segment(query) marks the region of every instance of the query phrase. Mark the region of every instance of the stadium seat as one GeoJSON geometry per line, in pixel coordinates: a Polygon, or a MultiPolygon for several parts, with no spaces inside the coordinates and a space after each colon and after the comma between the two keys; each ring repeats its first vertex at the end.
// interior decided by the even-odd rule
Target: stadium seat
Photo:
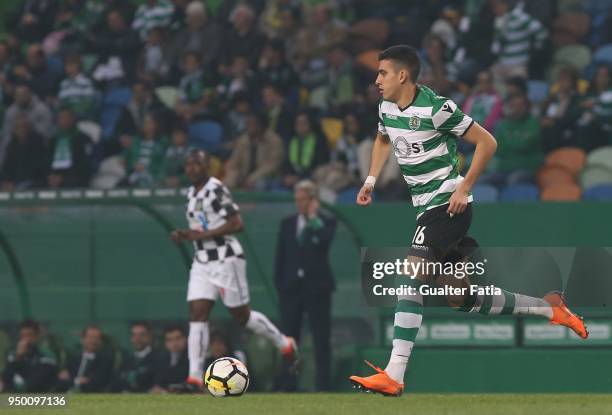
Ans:
{"type": "Polygon", "coordinates": [[[219,147],[222,141],[223,131],[222,127],[219,123],[212,121],[201,121],[190,124],[188,130],[189,144],[195,147],[203,149],[210,152],[215,152],[219,147]]]}
{"type": "Polygon", "coordinates": [[[583,192],[583,200],[606,201],[612,201],[612,183],[610,184],[605,184],[597,185],[593,187],[589,188],[583,192]]]}
{"type": "Polygon", "coordinates": [[[577,184],[573,183],[563,183],[549,186],[543,189],[541,193],[541,200],[548,201],[577,201],[581,199],[581,188],[577,184]]]}
{"type": "Polygon", "coordinates": [[[575,183],[575,179],[573,174],[565,168],[558,166],[547,166],[545,165],[538,170],[537,177],[537,183],[539,188],[543,189],[552,185],[567,183],[575,183]]]}
{"type": "Polygon", "coordinates": [[[559,166],[564,168],[572,173],[576,178],[578,174],[584,167],[586,160],[586,153],[581,148],[567,147],[563,147],[555,150],[548,154],[544,164],[547,166],[559,166]]]}
{"type": "Polygon", "coordinates": [[[179,92],[178,88],[170,86],[163,86],[155,89],[155,93],[162,103],[169,109],[173,109],[177,100],[179,92]]]}
{"type": "Polygon", "coordinates": [[[533,103],[539,103],[544,101],[548,95],[549,90],[549,86],[547,82],[538,80],[529,80],[527,84],[528,90],[528,96],[529,100],[533,103]]]}
{"type": "Polygon", "coordinates": [[[499,200],[503,202],[510,202],[533,201],[537,201],[539,197],[539,191],[537,187],[533,185],[525,184],[509,185],[503,189],[500,194],[499,200]]]}
{"type": "Polygon", "coordinates": [[[356,187],[352,187],[341,191],[337,194],[336,201],[336,203],[341,204],[348,204],[355,203],[357,196],[358,193],[360,189],[356,187]]]}
{"type": "Polygon", "coordinates": [[[471,189],[475,202],[479,202],[490,203],[498,201],[499,191],[494,186],[485,184],[477,184],[471,189]]]}
{"type": "Polygon", "coordinates": [[[90,137],[91,141],[95,144],[99,142],[102,134],[102,130],[99,124],[95,122],[91,121],[80,121],[77,125],[78,130],[90,137]]]}
{"type": "Polygon", "coordinates": [[[113,106],[102,109],[99,119],[99,123],[101,128],[101,138],[104,140],[109,138],[113,136],[116,125],[118,122],[122,112],[122,108],[114,106],[113,106]]]}
{"type": "Polygon", "coordinates": [[[593,59],[594,62],[603,63],[612,63],[612,43],[601,46],[601,47],[598,48],[594,54],[593,59]]]}
{"type": "Polygon", "coordinates": [[[341,119],[329,117],[326,117],[321,120],[321,127],[330,148],[335,148],[337,142],[343,133],[343,123],[341,119]]]}
{"type": "Polygon", "coordinates": [[[106,107],[114,106],[123,107],[127,105],[131,97],[131,89],[124,87],[119,87],[117,88],[113,88],[107,91],[104,96],[103,101],[103,106],[106,107]]]}
{"type": "Polygon", "coordinates": [[[350,26],[349,31],[349,40],[352,51],[357,54],[371,49],[383,47],[389,35],[390,29],[389,23],[387,20],[380,18],[370,18],[366,19],[361,19],[350,26]]]}
{"type": "Polygon", "coordinates": [[[598,148],[588,153],[586,162],[587,166],[596,165],[604,166],[611,170],[612,170],[612,146],[606,146],[604,147],[598,148]]]}
{"type": "Polygon", "coordinates": [[[604,184],[612,184],[612,170],[604,166],[600,165],[590,165],[585,168],[581,174],[580,181],[581,186],[585,189],[588,189],[597,185],[604,184]]]}

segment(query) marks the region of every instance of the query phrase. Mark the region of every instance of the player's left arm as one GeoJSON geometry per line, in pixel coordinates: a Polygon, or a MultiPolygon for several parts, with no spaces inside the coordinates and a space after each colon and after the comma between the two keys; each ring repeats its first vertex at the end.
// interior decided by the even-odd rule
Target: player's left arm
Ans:
{"type": "Polygon", "coordinates": [[[459,214],[463,212],[467,207],[469,194],[472,187],[484,170],[495,152],[497,147],[497,143],[494,137],[490,133],[474,121],[464,134],[462,138],[476,146],[471,165],[465,176],[464,180],[459,183],[449,201],[448,213],[459,214]]]}

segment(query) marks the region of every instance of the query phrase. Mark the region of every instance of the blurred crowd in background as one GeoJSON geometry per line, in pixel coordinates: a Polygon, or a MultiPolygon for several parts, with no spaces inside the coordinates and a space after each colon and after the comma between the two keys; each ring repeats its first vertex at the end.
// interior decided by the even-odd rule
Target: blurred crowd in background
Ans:
{"type": "MultiPolygon", "coordinates": [[[[156,330],[147,322],[133,322],[130,327],[130,338],[131,350],[123,350],[112,337],[105,333],[98,325],[88,325],[82,330],[79,344],[66,345],[61,338],[47,331],[45,327],[35,320],[24,320],[19,326],[16,345],[1,363],[0,392],[121,392],[150,393],[184,392],[184,382],[189,370],[186,328],[180,324],[167,325],[160,330],[156,330]]],[[[233,349],[229,334],[222,330],[215,330],[211,334],[205,368],[218,358],[230,356],[247,363],[247,357],[243,351],[233,349]]]]}
{"type": "MultiPolygon", "coordinates": [[[[494,135],[500,144],[495,158],[474,191],[477,200],[570,200],[612,197],[612,86],[609,75],[612,62],[612,0],[463,0],[400,1],[396,0],[248,0],[138,0],[22,0],[5,17],[7,31],[0,42],[0,70],[2,134],[0,138],[0,182],[3,191],[46,188],[185,187],[182,163],[189,147],[200,147],[214,155],[210,174],[222,178],[231,189],[287,192],[299,179],[312,178],[323,190],[323,199],[351,202],[366,175],[378,118],[379,91],[374,84],[380,50],[392,44],[410,44],[420,49],[423,65],[419,82],[452,99],[494,135]]],[[[396,164],[391,159],[377,183],[378,199],[403,199],[409,194],[396,164]]],[[[461,143],[460,169],[469,166],[473,149],[461,143]]]]}

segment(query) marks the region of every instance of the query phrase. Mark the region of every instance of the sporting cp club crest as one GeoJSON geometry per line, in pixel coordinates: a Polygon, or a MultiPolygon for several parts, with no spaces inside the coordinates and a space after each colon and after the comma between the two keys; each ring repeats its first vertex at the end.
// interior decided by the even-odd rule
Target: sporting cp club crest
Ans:
{"type": "Polygon", "coordinates": [[[416,116],[411,116],[409,120],[409,126],[412,131],[414,131],[418,130],[419,127],[421,122],[419,117],[415,115],[416,116]]]}

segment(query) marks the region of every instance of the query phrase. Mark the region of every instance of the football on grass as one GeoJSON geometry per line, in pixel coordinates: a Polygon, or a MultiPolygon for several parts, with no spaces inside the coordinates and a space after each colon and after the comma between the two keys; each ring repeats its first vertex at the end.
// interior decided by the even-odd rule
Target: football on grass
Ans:
{"type": "Polygon", "coordinates": [[[212,362],[205,372],[204,381],[209,392],[216,397],[239,396],[245,393],[249,384],[249,375],[246,366],[240,361],[234,358],[228,357],[223,357],[212,362]]]}

